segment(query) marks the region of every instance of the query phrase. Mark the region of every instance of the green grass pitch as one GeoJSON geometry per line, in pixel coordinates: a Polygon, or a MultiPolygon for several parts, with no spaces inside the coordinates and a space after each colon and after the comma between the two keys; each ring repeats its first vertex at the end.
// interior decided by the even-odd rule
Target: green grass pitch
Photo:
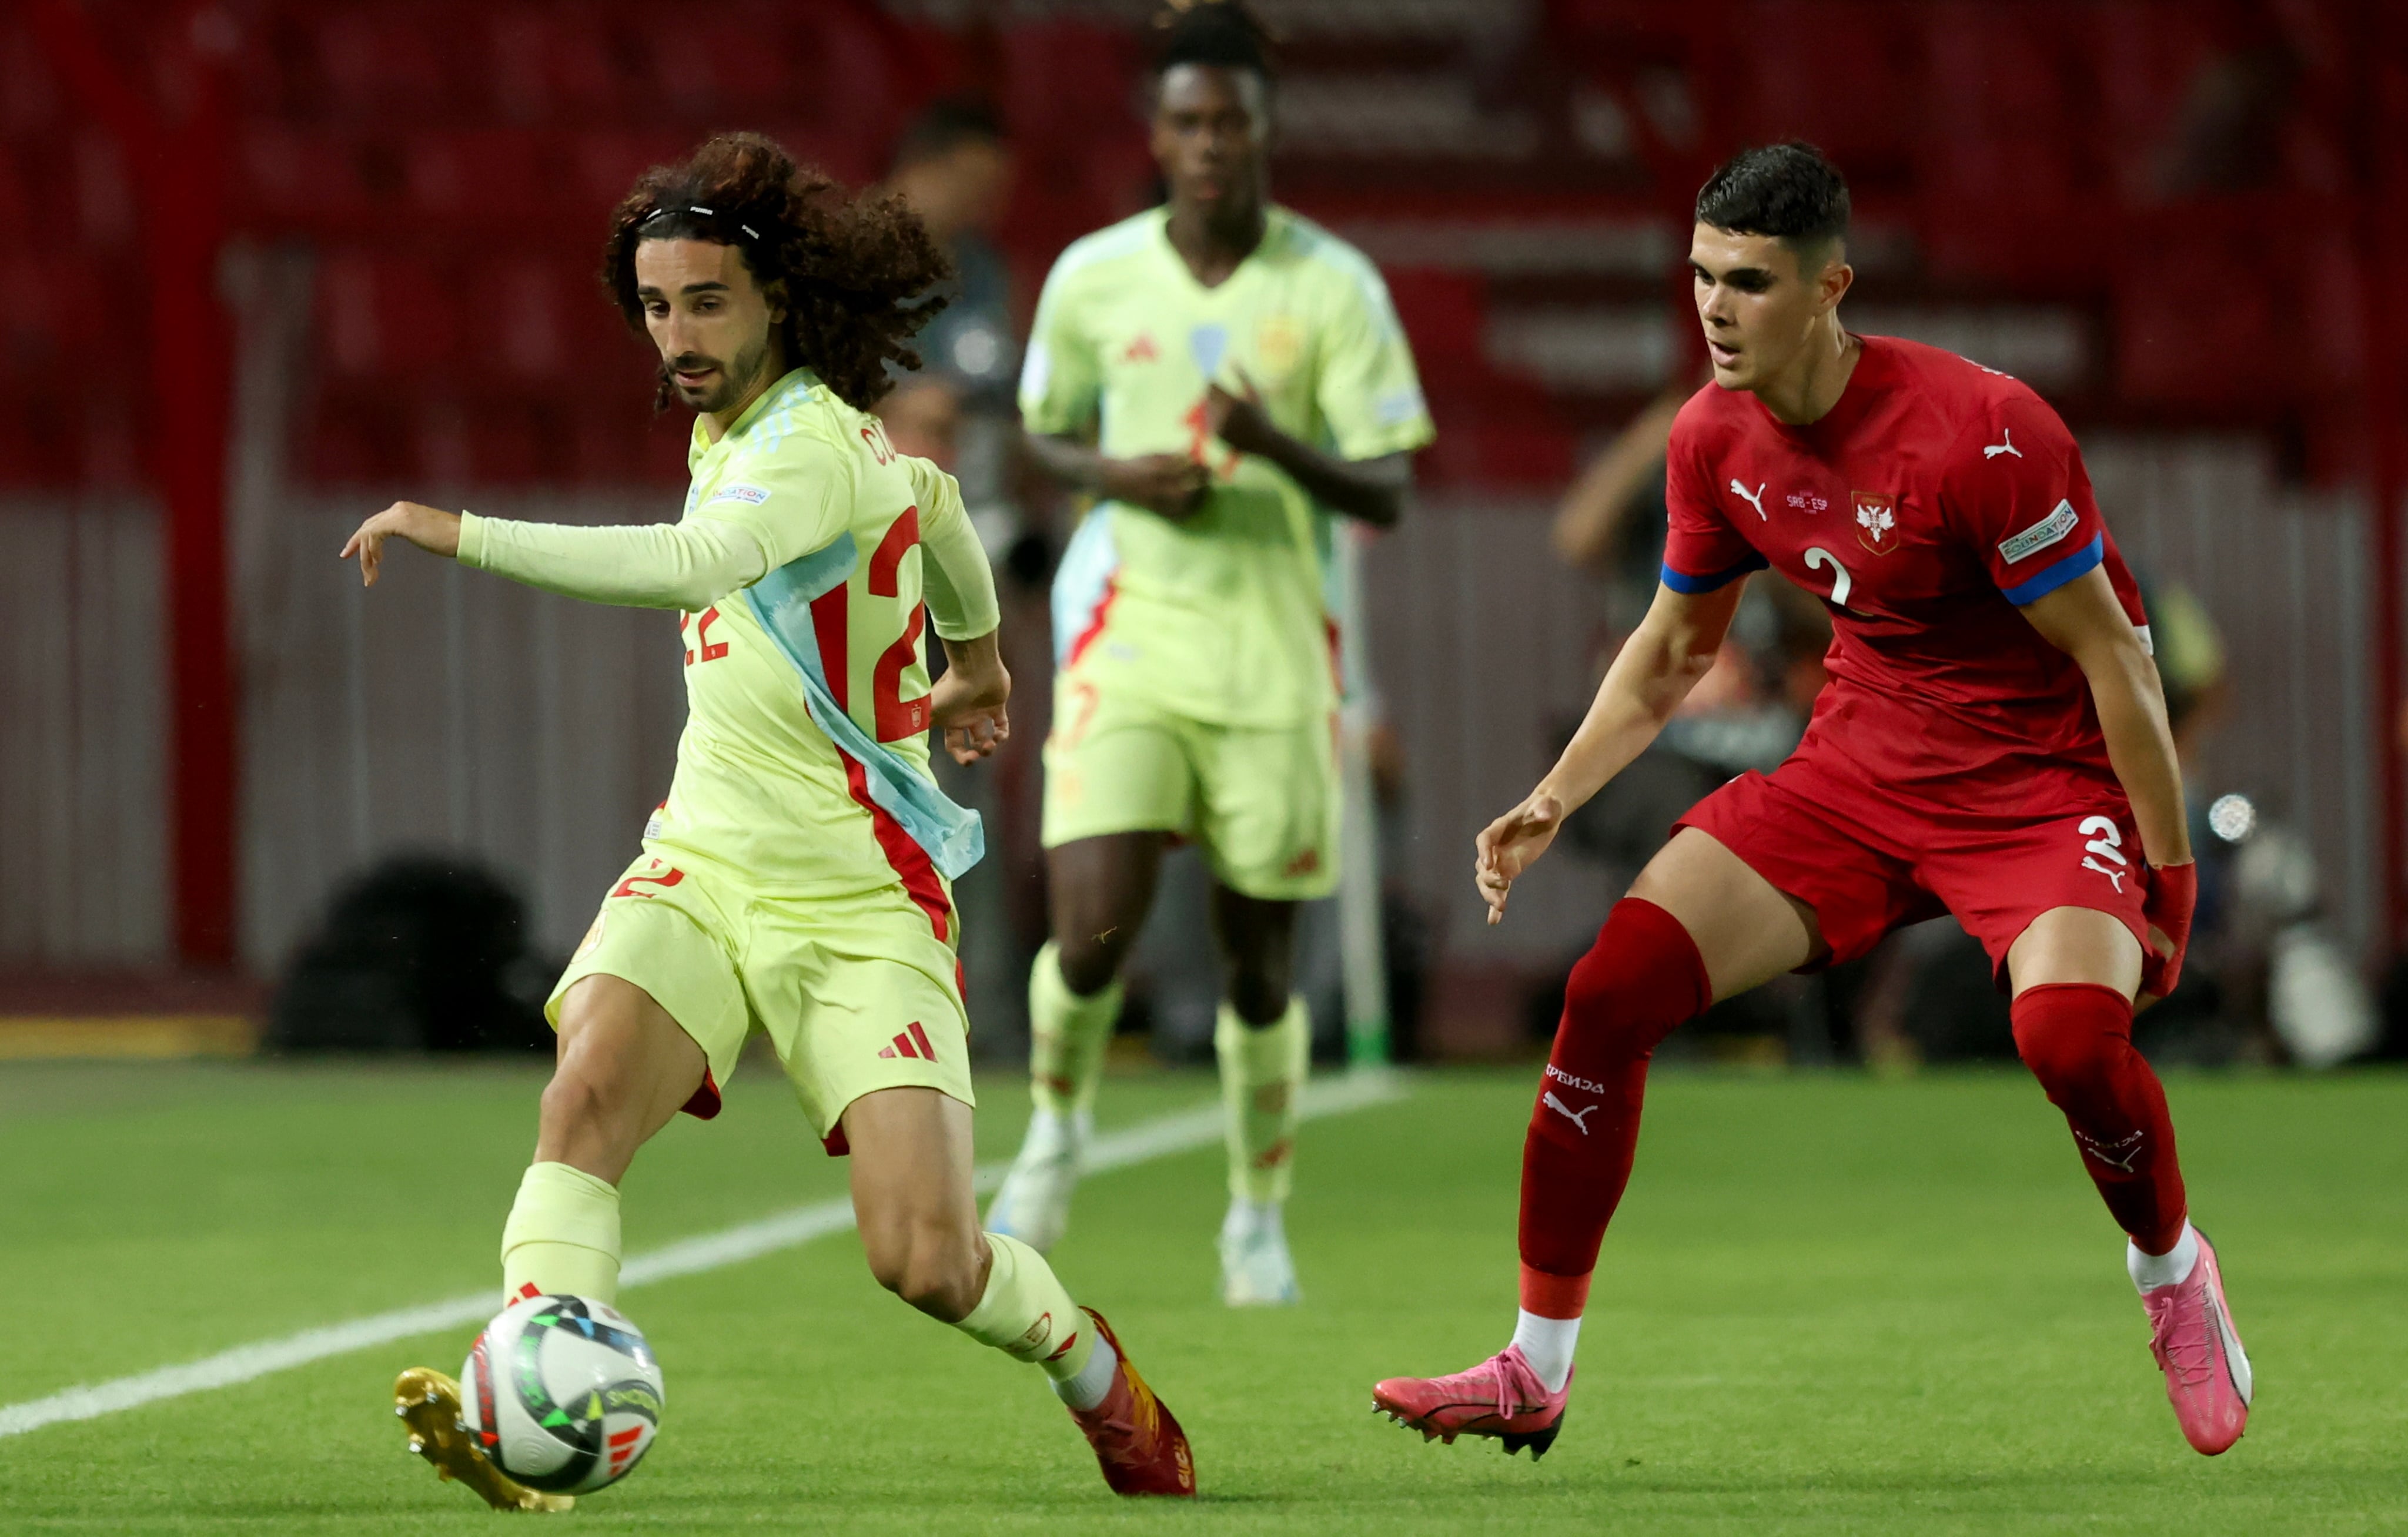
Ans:
{"type": "MultiPolygon", "coordinates": [[[[663,1358],[669,1395],[663,1439],[635,1477],[565,1517],[576,1530],[883,1531],[2346,1532],[2407,1530],[2408,1077],[2183,1078],[2170,1085],[2198,1215],[2218,1241],[2260,1385],[2256,1420],[2233,1453],[2202,1460],[2178,1437],[2111,1230],[2056,1117],[2028,1080],[2008,1074],[1877,1079],[1659,1074],[1634,1183],[1601,1262],[1565,1435],[1539,1465],[1482,1442],[1427,1445],[1369,1413],[1368,1386],[1381,1374],[1460,1369],[1502,1345],[1512,1317],[1514,1188],[1531,1072],[1420,1075],[1405,1100],[1309,1125],[1289,1222],[1307,1295],[1297,1310],[1232,1314],[1216,1303],[1212,1240],[1223,1199],[1217,1148],[1097,1176],[1055,1260],[1075,1293],[1104,1307],[1194,1436],[1204,1500],[1180,1507],[1116,1503],[1037,1374],[915,1316],[874,1288],[850,1234],[625,1295],[663,1358]]],[[[0,1079],[0,1404],[320,1325],[496,1284],[497,1232],[532,1137],[532,1070],[11,1065],[0,1079]]],[[[380,1533],[489,1530],[495,1518],[406,1454],[386,1392],[398,1367],[457,1364],[469,1330],[334,1358],[232,1388],[0,1440],[0,1532],[380,1533]]],[[[716,1124],[678,1123],[641,1159],[625,1185],[631,1251],[840,1193],[843,1167],[822,1157],[771,1074],[751,1073],[716,1124]]],[[[1166,1074],[1109,1083],[1103,1118],[1125,1124],[1197,1103],[1210,1081],[1166,1074]]],[[[1015,1085],[987,1080],[982,1156],[1007,1155],[1025,1109],[1015,1085]]]]}

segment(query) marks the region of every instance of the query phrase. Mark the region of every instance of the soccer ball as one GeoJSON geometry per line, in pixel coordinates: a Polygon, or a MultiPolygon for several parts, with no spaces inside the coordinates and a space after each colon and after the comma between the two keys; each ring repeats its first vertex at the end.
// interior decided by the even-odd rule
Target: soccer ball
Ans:
{"type": "Polygon", "coordinates": [[[462,1373],[465,1425],[492,1463],[519,1483],[552,1493],[586,1494],[605,1487],[630,1473],[654,1441],[664,1401],[663,1376],[646,1340],[629,1320],[609,1305],[574,1296],[544,1295],[516,1302],[490,1322],[473,1346],[462,1373]]]}

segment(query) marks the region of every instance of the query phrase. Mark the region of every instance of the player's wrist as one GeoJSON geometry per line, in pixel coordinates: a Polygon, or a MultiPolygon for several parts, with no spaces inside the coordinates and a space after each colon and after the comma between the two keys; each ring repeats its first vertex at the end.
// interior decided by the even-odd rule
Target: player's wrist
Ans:
{"type": "Polygon", "coordinates": [[[463,543],[466,515],[412,503],[404,534],[409,541],[428,552],[448,558],[457,558],[463,543]]]}

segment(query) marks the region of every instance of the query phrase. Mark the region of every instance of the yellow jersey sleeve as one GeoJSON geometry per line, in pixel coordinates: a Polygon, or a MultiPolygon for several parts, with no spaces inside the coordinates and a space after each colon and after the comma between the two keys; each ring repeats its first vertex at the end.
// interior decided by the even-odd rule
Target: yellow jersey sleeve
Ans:
{"type": "Polygon", "coordinates": [[[1056,263],[1041,292],[1023,364],[1018,401],[1026,431],[1055,435],[1082,433],[1096,421],[1100,396],[1101,370],[1096,347],[1081,323],[1083,263],[1075,247],[1056,263]]]}
{"type": "Polygon", "coordinates": [[[730,466],[727,474],[693,507],[688,519],[722,521],[746,532],[757,542],[768,571],[828,546],[848,530],[854,500],[857,459],[818,437],[796,434],[781,442],[774,452],[752,453],[730,466]]]}
{"type": "Polygon", "coordinates": [[[1436,434],[1423,397],[1410,347],[1383,279],[1367,260],[1333,285],[1330,309],[1325,314],[1315,392],[1317,406],[1338,456],[1349,460],[1365,460],[1416,448],[1432,441],[1436,434]]]}
{"type": "Polygon", "coordinates": [[[463,513],[457,556],[460,562],[559,595],[613,605],[698,612],[732,591],[758,580],[768,568],[758,542],[749,531],[711,519],[692,519],[681,524],[586,526],[490,519],[463,513]]]}
{"type": "Polygon", "coordinates": [[[925,459],[906,455],[901,460],[912,481],[924,557],[923,582],[929,613],[939,636],[947,640],[966,640],[984,635],[1000,627],[999,603],[984,548],[968,519],[955,477],[925,459]]]}

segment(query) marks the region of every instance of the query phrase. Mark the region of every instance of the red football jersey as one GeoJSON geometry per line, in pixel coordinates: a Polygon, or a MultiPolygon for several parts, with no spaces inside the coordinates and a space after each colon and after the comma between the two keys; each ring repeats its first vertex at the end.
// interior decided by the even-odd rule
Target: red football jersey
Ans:
{"type": "Polygon", "coordinates": [[[1670,527],[1662,579],[1680,592],[1706,592],[1768,564],[1825,602],[1834,619],[1826,686],[1799,753],[1841,754],[1885,791],[1944,807],[1978,800],[1986,812],[2049,814],[2063,804],[2066,771],[2108,791],[2115,786],[2086,680],[2073,661],[2041,636],[2016,609],[2103,564],[2133,624],[2145,626],[2137,587],[2105,529],[2076,445],[2057,413],[2025,384],[1938,349],[1894,338],[1866,337],[1856,367],[1833,410],[1803,428],[1780,423],[1754,395],[1708,384],[1681,409],[1670,439],[1668,476],[1670,527]]]}

